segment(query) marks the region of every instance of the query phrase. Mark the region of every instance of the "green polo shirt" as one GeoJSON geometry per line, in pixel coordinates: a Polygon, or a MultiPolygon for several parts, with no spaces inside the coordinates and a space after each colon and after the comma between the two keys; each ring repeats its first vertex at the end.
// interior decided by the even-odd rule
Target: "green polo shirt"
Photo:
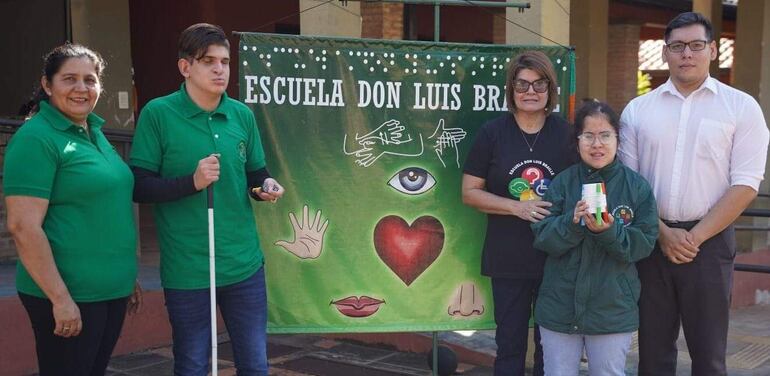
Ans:
{"type": "MultiPolygon", "coordinates": [[[[245,280],[261,267],[263,259],[247,187],[246,171],[255,171],[265,166],[265,159],[254,115],[248,107],[224,94],[217,109],[210,112],[204,111],[191,100],[183,84],[179,91],[150,101],[141,112],[134,137],[130,161],[131,165],[159,173],[162,177],[171,178],[193,174],[199,161],[213,153],[220,153],[220,179],[214,183],[214,200],[216,267],[216,286],[228,285],[245,280]]],[[[209,288],[209,262],[207,196],[204,190],[175,201],[155,204],[154,211],[161,253],[161,280],[164,288],[185,289],[209,288]]]]}
{"type": "MultiPolygon", "coordinates": [[[[101,128],[104,120],[93,114],[88,115],[89,134],[66,118],[62,113],[44,101],[40,103],[40,111],[23,125],[10,140],[5,153],[3,184],[5,196],[28,196],[50,200],[42,226],[50,244],[57,268],[73,299],[79,302],[103,301],[131,295],[137,274],[135,221],[132,204],[133,176],[128,167],[102,133],[101,128]]],[[[19,292],[43,298],[45,294],[32,279],[20,261],[17,267],[16,284],[19,292]]]]}

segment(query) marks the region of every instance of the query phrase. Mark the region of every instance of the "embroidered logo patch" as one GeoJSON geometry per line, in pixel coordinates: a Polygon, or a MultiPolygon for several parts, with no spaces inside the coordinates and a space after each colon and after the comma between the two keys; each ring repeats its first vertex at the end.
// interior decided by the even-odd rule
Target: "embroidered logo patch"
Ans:
{"type": "Polygon", "coordinates": [[[246,152],[246,146],[244,141],[240,141],[237,147],[238,149],[238,156],[240,161],[245,163],[247,159],[246,152]]]}
{"type": "Polygon", "coordinates": [[[612,214],[616,221],[618,221],[625,227],[631,224],[633,220],[634,216],[633,210],[629,206],[625,205],[619,205],[612,210],[612,214]]]}
{"type": "Polygon", "coordinates": [[[64,146],[63,153],[66,154],[71,153],[76,151],[77,149],[77,143],[73,142],[69,141],[65,147],[64,146]]]}

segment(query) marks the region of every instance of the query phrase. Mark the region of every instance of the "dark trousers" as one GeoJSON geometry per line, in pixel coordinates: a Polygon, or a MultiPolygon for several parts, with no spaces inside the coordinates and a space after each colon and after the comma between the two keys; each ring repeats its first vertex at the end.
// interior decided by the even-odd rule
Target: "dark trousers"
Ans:
{"type": "Polygon", "coordinates": [[[731,226],[700,245],[700,252],[691,263],[676,265],[667,260],[657,244],[650,257],[637,263],[637,267],[642,286],[640,301],[639,356],[639,375],[676,375],[677,352],[676,341],[682,326],[692,362],[692,375],[705,376],[726,375],[725,361],[735,248],[735,231],[731,226]]]}
{"type": "MultiPolygon", "coordinates": [[[[494,312],[495,320],[497,326],[495,339],[497,346],[497,354],[494,365],[494,376],[525,375],[525,361],[528,345],[528,332],[530,319],[536,299],[541,279],[533,279],[492,278],[493,299],[495,308],[494,312]]],[[[535,324],[534,331],[535,346],[533,376],[540,376],[544,375],[543,366],[543,353],[541,344],[539,327],[535,324]]]]}
{"type": "Polygon", "coordinates": [[[56,375],[61,376],[100,376],[104,375],[112,352],[117,342],[125,317],[127,302],[127,298],[123,298],[105,301],[85,303],[77,303],[83,324],[82,331],[78,336],[66,338],[54,335],[55,323],[50,300],[19,293],[19,297],[29,316],[35,338],[40,376],[56,375]]]}

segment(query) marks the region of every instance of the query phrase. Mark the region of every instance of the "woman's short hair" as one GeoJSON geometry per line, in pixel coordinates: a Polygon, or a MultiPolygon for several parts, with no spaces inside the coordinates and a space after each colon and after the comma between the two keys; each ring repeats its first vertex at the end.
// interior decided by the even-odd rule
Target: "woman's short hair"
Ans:
{"type": "Polygon", "coordinates": [[[513,82],[516,78],[521,70],[526,69],[530,69],[549,81],[548,92],[548,98],[545,109],[546,114],[550,114],[556,106],[558,100],[557,81],[554,69],[550,59],[543,53],[539,51],[530,50],[521,53],[514,57],[507,72],[505,87],[506,102],[510,113],[516,113],[514,97],[513,82]]]}

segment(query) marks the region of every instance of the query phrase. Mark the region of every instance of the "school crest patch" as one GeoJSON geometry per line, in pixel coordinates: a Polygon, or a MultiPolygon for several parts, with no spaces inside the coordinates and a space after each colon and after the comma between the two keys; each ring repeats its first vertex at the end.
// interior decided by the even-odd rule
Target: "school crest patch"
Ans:
{"type": "Polygon", "coordinates": [[[632,223],[634,216],[634,212],[629,206],[625,205],[618,205],[612,210],[612,214],[616,221],[619,221],[625,228],[632,223]]]}

